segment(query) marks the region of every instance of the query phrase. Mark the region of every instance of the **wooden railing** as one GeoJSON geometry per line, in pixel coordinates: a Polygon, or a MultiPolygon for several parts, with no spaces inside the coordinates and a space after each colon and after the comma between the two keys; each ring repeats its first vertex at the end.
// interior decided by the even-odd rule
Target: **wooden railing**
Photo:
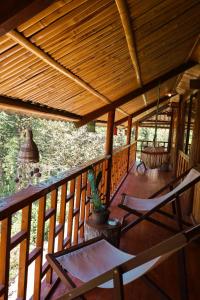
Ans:
{"type": "Polygon", "coordinates": [[[185,172],[189,167],[189,156],[188,156],[183,152],[180,150],[179,149],[178,155],[178,159],[177,166],[176,175],[179,176],[185,172]]]}
{"type": "MultiPolygon", "coordinates": [[[[31,276],[34,281],[33,285],[33,299],[39,300],[41,295],[41,283],[45,276],[50,289],[57,283],[52,277],[52,271],[45,258],[45,253],[50,253],[64,249],[77,244],[84,238],[84,225],[90,214],[91,206],[87,196],[90,196],[90,188],[87,178],[87,171],[92,164],[97,171],[101,169],[103,174],[101,184],[101,190],[102,194],[106,195],[107,171],[109,156],[104,156],[72,170],[59,179],[53,179],[51,183],[47,182],[36,186],[31,186],[5,199],[6,205],[0,209],[0,299],[8,300],[9,288],[9,279],[11,251],[18,248],[19,250],[19,261],[14,263],[18,265],[18,285],[16,299],[26,299],[28,280],[28,271],[33,262],[36,265],[32,272],[31,276]],[[13,217],[19,213],[21,214],[20,225],[20,229],[16,231],[15,225],[12,221],[13,217]],[[36,218],[35,222],[36,230],[34,243],[31,242],[33,233],[31,229],[33,225],[34,218],[36,218]]],[[[118,150],[113,154],[112,169],[112,192],[117,188],[122,178],[127,172],[128,168],[127,164],[128,160],[128,155],[130,152],[130,165],[134,161],[136,145],[130,145],[118,150]]],[[[46,291],[47,296],[50,291],[46,291]]]]}
{"type": "Polygon", "coordinates": [[[111,195],[113,195],[116,191],[118,187],[120,182],[123,180],[129,169],[133,164],[135,160],[136,148],[136,142],[135,142],[130,145],[127,145],[119,149],[116,149],[113,154],[112,160],[112,164],[111,183],[111,195]]]}

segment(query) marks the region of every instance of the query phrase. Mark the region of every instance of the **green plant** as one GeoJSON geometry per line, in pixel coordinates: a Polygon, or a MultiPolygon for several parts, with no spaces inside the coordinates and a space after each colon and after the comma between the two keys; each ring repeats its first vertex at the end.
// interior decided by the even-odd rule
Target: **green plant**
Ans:
{"type": "Polygon", "coordinates": [[[99,191],[99,185],[102,178],[102,171],[99,171],[96,177],[94,169],[92,166],[88,171],[88,179],[90,184],[91,190],[91,200],[93,204],[93,207],[94,211],[98,211],[106,209],[105,208],[105,204],[104,206],[101,202],[101,195],[99,191]]]}

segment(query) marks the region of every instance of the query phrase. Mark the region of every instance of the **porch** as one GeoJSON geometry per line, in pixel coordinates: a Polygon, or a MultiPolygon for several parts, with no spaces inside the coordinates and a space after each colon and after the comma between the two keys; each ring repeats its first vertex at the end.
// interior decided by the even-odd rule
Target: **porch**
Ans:
{"type": "MultiPolygon", "coordinates": [[[[0,109],[10,113],[17,113],[50,119],[73,122],[77,128],[90,123],[97,126],[106,126],[105,141],[105,151],[102,156],[71,169],[60,176],[52,178],[35,186],[32,185],[4,199],[4,204],[0,209],[0,300],[12,299],[25,300],[54,299],[65,292],[66,288],[59,281],[46,260],[45,255],[77,245],[84,240],[85,224],[93,210],[90,201],[91,189],[88,179],[88,170],[93,167],[96,174],[101,170],[102,178],[99,188],[103,203],[112,208],[112,216],[119,218],[123,217],[124,212],[117,207],[122,192],[141,197],[148,197],[160,188],[174,176],[178,176],[200,163],[200,79],[200,42],[199,38],[200,26],[200,1],[168,0],[164,1],[104,0],[45,0],[19,1],[8,0],[1,4],[0,19],[0,53],[1,67],[0,90],[0,109]],[[149,170],[136,172],[134,167],[141,152],[145,152],[146,145],[158,151],[150,155],[159,166],[170,171],[149,170]],[[113,137],[119,126],[126,132],[126,139],[122,147],[114,149],[113,137]],[[139,128],[154,128],[155,132],[153,139],[139,138],[139,128]],[[17,255],[15,264],[16,278],[11,283],[13,250],[17,255]],[[168,130],[167,139],[158,139],[157,134],[158,129],[168,130]],[[18,228],[14,222],[15,215],[19,216],[18,228]],[[159,158],[164,155],[165,161],[159,158]]],[[[168,237],[171,233],[145,221],[126,233],[121,240],[121,248],[131,253],[137,253],[168,237]]],[[[174,300],[180,300],[178,263],[176,254],[149,274],[174,300]]],[[[200,299],[200,291],[198,286],[200,265],[199,244],[194,242],[187,249],[187,269],[190,300],[200,299]]],[[[183,202],[183,215],[192,224],[200,224],[200,186],[198,182],[183,202]]],[[[125,288],[126,299],[157,299],[155,293],[139,280],[125,288]]],[[[111,291],[95,290],[88,294],[88,300],[112,298],[111,291]]],[[[165,217],[156,214],[157,221],[165,217]]],[[[173,222],[168,220],[168,225],[175,226],[173,222]]]]}
{"type": "MultiPolygon", "coordinates": [[[[171,172],[163,172],[156,169],[150,170],[143,174],[137,172],[134,167],[133,167],[114,198],[111,206],[112,216],[120,219],[125,213],[120,209],[117,206],[121,199],[121,193],[125,193],[137,196],[138,197],[148,197],[171,180],[172,174],[171,172]]],[[[131,254],[136,254],[164,240],[173,234],[151,223],[144,221],[133,229],[132,229],[122,236],[120,243],[120,248],[131,254]]],[[[172,256],[165,262],[150,272],[149,276],[174,300],[181,299],[180,292],[180,267],[177,253],[172,256]]],[[[189,300],[195,300],[200,298],[200,292],[197,278],[199,273],[200,263],[200,243],[193,243],[186,248],[187,262],[187,268],[189,295],[189,300]]],[[[140,278],[125,287],[125,299],[140,299],[144,300],[151,299],[159,300],[160,296],[140,278]]],[[[112,289],[96,289],[86,295],[86,299],[91,300],[110,299],[113,297],[113,293],[112,289]]],[[[55,299],[68,291],[67,287],[62,283],[59,284],[50,299],[55,299]]],[[[155,214],[156,219],[165,221],[176,228],[177,225],[174,221],[170,222],[165,217],[155,214]]],[[[45,283],[43,291],[47,288],[45,283]]],[[[133,219],[135,217],[129,217],[129,219],[133,219]]]]}
{"type": "MultiPolygon", "coordinates": [[[[84,225],[90,214],[91,207],[87,197],[90,193],[90,187],[87,180],[87,170],[92,164],[96,170],[103,169],[102,192],[105,188],[105,183],[107,175],[107,156],[98,160],[89,163],[71,172],[61,179],[54,180],[53,184],[45,184],[35,187],[31,187],[10,197],[7,205],[1,211],[2,224],[1,229],[1,267],[5,268],[4,274],[8,274],[10,258],[12,254],[12,250],[20,246],[18,263],[19,271],[14,290],[10,293],[7,286],[1,286],[1,294],[8,293],[8,299],[14,299],[18,296],[14,293],[22,289],[27,291],[27,300],[33,295],[33,299],[55,299],[67,292],[67,287],[58,281],[57,276],[53,273],[45,259],[45,254],[75,245],[84,240],[84,225]],[[36,205],[38,210],[37,217],[37,234],[35,247],[30,245],[31,229],[31,209],[36,205]],[[21,220],[22,224],[21,231],[12,236],[11,217],[16,212],[21,212],[22,216],[21,220]],[[44,237],[46,225],[48,229],[46,242],[44,237]]],[[[122,220],[125,213],[118,207],[123,192],[139,197],[149,197],[171,180],[175,176],[171,170],[167,172],[156,169],[145,171],[141,170],[137,171],[135,166],[136,144],[129,146],[124,147],[113,154],[113,159],[111,187],[111,216],[122,220]],[[127,174],[128,153],[130,153],[129,171],[127,174]]],[[[171,232],[145,221],[123,235],[120,244],[121,249],[133,254],[138,253],[169,237],[171,232]]],[[[150,273],[151,278],[174,299],[180,299],[180,273],[177,255],[174,255],[163,264],[150,273]]],[[[200,295],[197,278],[200,266],[199,252],[200,248],[199,244],[191,244],[187,250],[187,270],[189,289],[189,299],[197,299],[200,295]]],[[[130,299],[132,294],[137,299],[159,299],[154,290],[145,285],[140,279],[128,285],[125,290],[126,299],[130,299]]],[[[87,299],[110,299],[113,290],[100,290],[89,293],[87,299]]],[[[186,157],[180,152],[177,170],[181,173],[188,167],[186,157]]],[[[177,224],[155,213],[157,220],[167,221],[167,224],[176,228],[177,224]]],[[[131,221],[135,217],[129,216],[127,222],[131,221]]],[[[183,208],[188,206],[183,203],[183,208]]]]}

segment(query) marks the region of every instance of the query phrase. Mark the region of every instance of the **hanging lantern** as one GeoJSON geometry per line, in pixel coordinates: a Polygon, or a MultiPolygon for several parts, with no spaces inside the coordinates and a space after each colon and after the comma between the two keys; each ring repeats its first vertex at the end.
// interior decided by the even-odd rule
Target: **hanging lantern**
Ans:
{"type": "Polygon", "coordinates": [[[95,129],[95,121],[92,121],[88,123],[87,126],[87,131],[90,132],[95,133],[96,132],[95,129]]]}
{"type": "Polygon", "coordinates": [[[115,126],[113,132],[114,136],[117,136],[118,132],[117,126],[116,128],[115,126]]]}
{"type": "Polygon", "coordinates": [[[25,136],[25,143],[24,143],[21,145],[18,157],[18,161],[21,163],[35,163],[39,162],[39,152],[36,144],[33,140],[33,136],[32,131],[31,129],[26,129],[25,136]]]}

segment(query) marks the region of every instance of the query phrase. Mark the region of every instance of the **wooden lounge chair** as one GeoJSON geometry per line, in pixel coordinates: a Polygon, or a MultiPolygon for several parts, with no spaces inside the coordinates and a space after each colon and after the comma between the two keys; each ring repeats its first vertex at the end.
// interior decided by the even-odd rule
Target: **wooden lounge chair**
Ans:
{"type": "Polygon", "coordinates": [[[200,173],[198,169],[192,168],[168,184],[149,198],[150,199],[143,199],[134,197],[126,194],[122,194],[122,201],[118,206],[128,212],[125,218],[131,214],[138,216],[139,217],[122,228],[122,233],[125,232],[142,221],[147,220],[151,222],[175,233],[177,230],[173,227],[166,224],[151,217],[152,214],[156,212],[175,220],[178,222],[179,230],[183,230],[183,225],[192,226],[183,220],[182,215],[180,201],[180,196],[187,190],[195,185],[200,179],[200,173]],[[160,209],[170,203],[172,204],[173,212],[174,214],[169,213],[160,209]],[[166,190],[168,187],[171,191],[166,194],[159,196],[162,192],[166,190]],[[173,186],[177,183],[180,182],[174,189],[173,186]]]}
{"type": "MultiPolygon", "coordinates": [[[[124,285],[140,277],[158,292],[161,298],[166,300],[172,299],[149,278],[145,274],[150,270],[162,262],[172,254],[177,251],[182,254],[183,248],[192,240],[200,236],[200,224],[186,231],[181,232],[143,252],[136,256],[128,254],[116,248],[106,241],[103,237],[97,238],[81,244],[70,249],[47,255],[47,259],[53,269],[64,283],[72,286],[72,289],[67,293],[58,299],[75,299],[96,287],[107,288],[114,288],[114,300],[123,300],[123,285],[124,285]],[[83,284],[77,287],[70,277],[70,274],[80,280],[83,284]]],[[[181,294],[182,292],[181,299],[187,300],[187,284],[185,273],[182,272],[183,268],[182,268],[180,274],[182,275],[181,294]]],[[[181,262],[180,267],[183,265],[181,262]]],[[[85,299],[83,296],[80,298],[85,299]]]]}

